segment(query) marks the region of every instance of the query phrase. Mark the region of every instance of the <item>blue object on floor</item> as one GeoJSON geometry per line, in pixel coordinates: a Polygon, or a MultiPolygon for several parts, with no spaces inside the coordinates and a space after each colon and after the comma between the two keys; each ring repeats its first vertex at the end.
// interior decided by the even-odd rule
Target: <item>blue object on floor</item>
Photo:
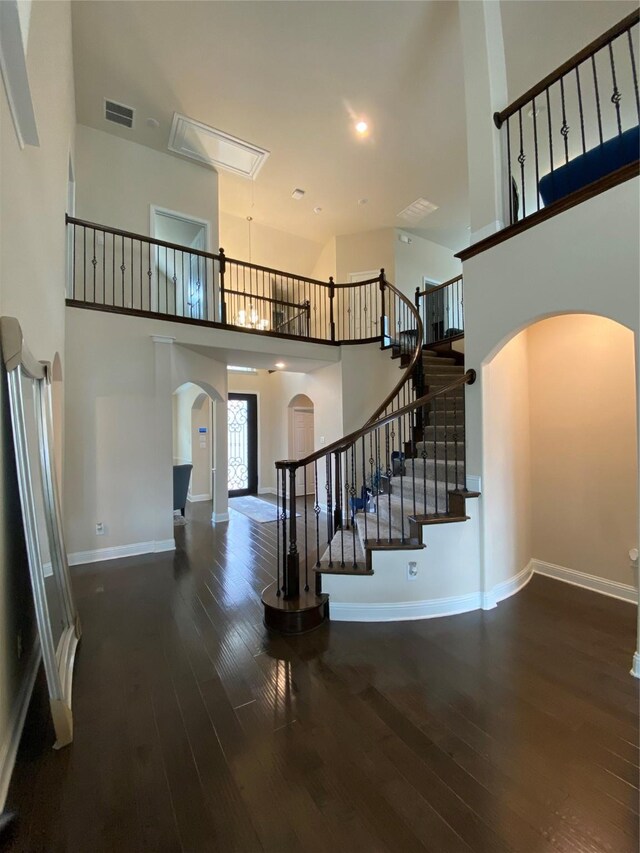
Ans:
{"type": "Polygon", "coordinates": [[[573,159],[541,178],[538,185],[540,196],[546,206],[558,200],[639,159],[640,147],[639,127],[636,126],[573,159]]]}

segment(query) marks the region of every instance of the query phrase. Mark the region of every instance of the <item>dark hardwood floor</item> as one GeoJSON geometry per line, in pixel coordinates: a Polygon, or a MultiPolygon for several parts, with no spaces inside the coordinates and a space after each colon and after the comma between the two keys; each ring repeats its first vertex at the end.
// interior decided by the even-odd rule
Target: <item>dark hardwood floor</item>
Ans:
{"type": "Polygon", "coordinates": [[[74,584],[84,629],[74,678],[75,743],[54,753],[42,681],[34,695],[7,805],[20,814],[11,850],[48,853],[260,851],[433,851],[437,853],[485,853],[561,851],[568,853],[635,853],[638,849],[638,683],[628,675],[634,643],[635,609],[630,605],[540,577],[492,611],[407,623],[367,624],[332,623],[302,638],[269,637],[263,627],[259,593],[272,578],[276,527],[235,514],[229,524],[210,528],[207,504],[195,504],[188,512],[188,525],[176,528],[177,552],[75,568],[74,584]]]}

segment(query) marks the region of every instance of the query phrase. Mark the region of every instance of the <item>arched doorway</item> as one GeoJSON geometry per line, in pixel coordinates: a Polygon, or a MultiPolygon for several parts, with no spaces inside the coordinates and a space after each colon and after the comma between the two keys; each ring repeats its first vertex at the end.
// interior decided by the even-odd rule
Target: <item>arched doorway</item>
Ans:
{"type": "MultiPolygon", "coordinates": [[[[306,394],[298,394],[291,399],[288,406],[289,416],[289,459],[301,459],[314,451],[315,447],[314,418],[314,403],[306,394]]],[[[305,478],[305,469],[298,469],[296,481],[296,491],[299,495],[314,493],[313,467],[308,465],[305,478]]]]}
{"type": "Polygon", "coordinates": [[[227,520],[226,493],[226,433],[219,429],[218,407],[223,407],[226,420],[226,408],[223,398],[215,388],[201,383],[185,382],[173,391],[173,466],[191,464],[192,468],[187,495],[188,503],[207,502],[212,503],[212,520],[217,521],[227,520]],[[218,475],[223,476],[223,489],[218,488],[218,475]]]}
{"type": "Polygon", "coordinates": [[[638,544],[638,481],[635,340],[631,329],[601,315],[566,313],[540,318],[518,332],[491,354],[481,368],[482,407],[485,589],[504,583],[526,569],[636,603],[636,582],[628,552],[638,544]]]}

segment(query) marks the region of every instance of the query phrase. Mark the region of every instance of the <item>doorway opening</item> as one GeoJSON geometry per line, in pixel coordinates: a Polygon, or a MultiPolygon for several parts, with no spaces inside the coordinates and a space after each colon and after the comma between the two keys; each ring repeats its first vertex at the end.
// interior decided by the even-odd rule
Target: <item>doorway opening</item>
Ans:
{"type": "MultiPolygon", "coordinates": [[[[306,394],[298,394],[289,402],[289,459],[300,459],[312,453],[315,449],[314,418],[314,403],[306,394]]],[[[300,468],[296,471],[296,493],[300,495],[314,493],[314,488],[313,464],[300,468]]]]}
{"type": "Polygon", "coordinates": [[[215,445],[215,434],[214,430],[216,397],[195,383],[187,382],[180,386],[173,394],[173,455],[174,477],[174,513],[180,512],[183,516],[186,505],[196,502],[208,502],[213,504],[215,497],[214,491],[215,445]]]}
{"type": "MultiPolygon", "coordinates": [[[[155,263],[158,283],[157,294],[153,295],[158,304],[152,306],[152,310],[198,319],[207,319],[207,305],[212,303],[212,293],[207,293],[214,285],[207,279],[205,259],[201,255],[190,252],[183,252],[160,246],[155,247],[155,263]]],[[[210,251],[210,225],[208,221],[151,205],[151,236],[156,239],[200,252],[210,251]]]]}
{"type": "Polygon", "coordinates": [[[228,489],[229,497],[235,497],[256,494],[258,490],[257,452],[258,443],[257,420],[257,394],[228,393],[228,489]]]}

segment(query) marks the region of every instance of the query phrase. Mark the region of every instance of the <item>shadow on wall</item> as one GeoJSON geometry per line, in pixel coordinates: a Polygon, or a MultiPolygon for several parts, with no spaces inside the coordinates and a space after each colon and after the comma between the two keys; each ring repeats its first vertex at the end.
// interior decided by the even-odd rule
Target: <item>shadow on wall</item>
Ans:
{"type": "Polygon", "coordinates": [[[561,575],[563,570],[582,573],[625,585],[634,584],[627,552],[638,544],[638,480],[636,390],[634,332],[611,319],[588,314],[563,314],[535,321],[504,344],[483,367],[483,409],[485,514],[490,515],[492,532],[485,551],[485,563],[492,573],[490,584],[503,579],[533,561],[533,567],[561,575]]]}

